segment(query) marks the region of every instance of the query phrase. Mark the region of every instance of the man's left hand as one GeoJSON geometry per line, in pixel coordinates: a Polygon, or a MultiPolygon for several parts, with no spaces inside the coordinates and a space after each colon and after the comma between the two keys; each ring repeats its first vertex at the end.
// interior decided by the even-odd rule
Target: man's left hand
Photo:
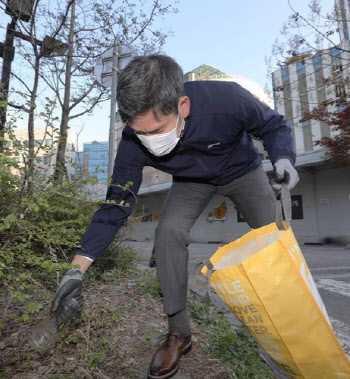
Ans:
{"type": "Polygon", "coordinates": [[[293,166],[290,160],[286,158],[282,158],[277,160],[274,166],[275,170],[275,177],[276,181],[272,185],[273,189],[280,190],[282,186],[282,183],[286,183],[289,190],[290,190],[296,186],[299,180],[299,176],[297,172],[293,166]]]}

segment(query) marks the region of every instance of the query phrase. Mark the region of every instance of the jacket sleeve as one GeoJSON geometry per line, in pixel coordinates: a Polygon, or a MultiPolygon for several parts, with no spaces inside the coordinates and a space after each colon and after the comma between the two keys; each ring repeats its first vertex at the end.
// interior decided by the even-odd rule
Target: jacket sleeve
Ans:
{"type": "Polygon", "coordinates": [[[131,214],[142,179],[142,170],[144,166],[142,162],[142,154],[130,139],[122,137],[115,160],[111,183],[108,188],[106,198],[106,202],[102,203],[100,207],[94,214],[91,222],[81,240],[81,248],[76,251],[76,254],[84,256],[92,260],[97,259],[105,250],[113,240],[120,227],[129,216],[131,214]],[[126,188],[128,182],[132,182],[130,186],[126,188]]]}
{"type": "Polygon", "coordinates": [[[273,164],[280,158],[289,158],[294,166],[295,163],[296,155],[293,148],[293,140],[290,127],[286,123],[283,116],[279,114],[255,98],[250,92],[239,86],[236,86],[236,97],[239,104],[239,115],[240,120],[243,124],[244,130],[256,137],[260,138],[263,142],[264,147],[268,154],[270,159],[273,164]]]}

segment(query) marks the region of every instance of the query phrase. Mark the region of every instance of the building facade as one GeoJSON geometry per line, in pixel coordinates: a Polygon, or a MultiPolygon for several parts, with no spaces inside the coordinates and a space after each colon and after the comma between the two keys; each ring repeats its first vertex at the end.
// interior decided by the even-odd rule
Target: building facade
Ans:
{"type": "MultiPolygon", "coordinates": [[[[36,170],[43,175],[49,176],[53,174],[56,162],[58,133],[44,129],[36,128],[34,131],[35,141],[34,139],[35,164],[36,170]]],[[[27,153],[25,151],[28,144],[28,130],[14,130],[13,132],[15,139],[14,141],[5,138],[5,147],[11,150],[15,151],[14,146],[14,142],[19,141],[24,147],[23,151],[16,149],[17,151],[13,153],[13,158],[20,167],[24,167],[27,153]]],[[[74,173],[75,151],[75,143],[76,135],[69,130],[66,147],[65,156],[67,174],[69,177],[74,173]]],[[[17,172],[14,169],[14,174],[17,172]]]]}
{"type": "MultiPolygon", "coordinates": [[[[240,76],[227,74],[211,66],[203,65],[185,75],[183,80],[230,80],[238,82],[260,100],[275,109],[284,116],[292,131],[294,147],[297,154],[296,165],[301,181],[292,192],[292,226],[299,243],[350,243],[350,168],[336,166],[325,158],[325,150],[314,143],[324,137],[333,137],[335,133],[325,120],[315,121],[306,121],[304,116],[324,101],[335,100],[331,110],[341,112],[344,102],[339,100],[349,99],[350,87],[346,84],[350,71],[350,45],[349,40],[350,0],[336,0],[336,7],[339,24],[340,44],[313,54],[307,52],[286,61],[284,66],[272,73],[273,103],[261,87],[249,79],[240,76]]],[[[191,231],[191,240],[195,242],[230,242],[248,231],[249,227],[240,216],[234,205],[224,197],[215,195],[194,225],[191,231]]],[[[159,220],[163,204],[171,184],[171,176],[147,166],[143,172],[143,180],[133,215],[142,220],[132,236],[136,240],[153,240],[154,230],[159,220]]],[[[259,141],[255,141],[263,160],[264,169],[269,175],[273,173],[273,167],[259,141]]],[[[120,141],[123,125],[119,119],[116,124],[116,147],[120,141]]]]}
{"type": "Polygon", "coordinates": [[[306,242],[350,242],[350,168],[337,166],[326,159],[323,148],[314,144],[324,137],[333,137],[338,133],[331,129],[325,118],[318,120],[306,120],[306,115],[319,105],[326,102],[332,103],[327,109],[334,112],[341,112],[344,108],[344,103],[349,101],[350,86],[346,83],[350,76],[349,53],[349,36],[350,2],[345,0],[336,0],[336,7],[338,20],[340,44],[312,54],[307,52],[287,60],[286,64],[272,74],[272,83],[274,95],[274,105],[276,110],[285,117],[286,121],[292,129],[294,145],[297,156],[296,166],[300,176],[300,183],[293,192],[302,204],[303,218],[293,222],[293,228],[299,240],[306,242]]]}
{"type": "Polygon", "coordinates": [[[101,183],[108,183],[108,148],[109,144],[108,141],[99,142],[94,140],[93,142],[85,143],[83,145],[83,152],[77,152],[75,157],[76,167],[76,172],[78,173],[84,170],[91,176],[96,178],[101,183]]]}

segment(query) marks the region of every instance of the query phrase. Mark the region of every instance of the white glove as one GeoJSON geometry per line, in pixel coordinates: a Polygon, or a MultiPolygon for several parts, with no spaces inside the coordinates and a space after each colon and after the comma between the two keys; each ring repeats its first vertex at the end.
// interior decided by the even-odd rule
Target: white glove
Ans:
{"type": "Polygon", "coordinates": [[[290,160],[286,158],[282,158],[277,160],[274,166],[275,170],[275,178],[277,182],[274,182],[272,185],[273,189],[280,190],[282,186],[282,183],[286,183],[289,190],[290,190],[296,186],[299,180],[299,176],[297,172],[293,166],[290,160]]]}

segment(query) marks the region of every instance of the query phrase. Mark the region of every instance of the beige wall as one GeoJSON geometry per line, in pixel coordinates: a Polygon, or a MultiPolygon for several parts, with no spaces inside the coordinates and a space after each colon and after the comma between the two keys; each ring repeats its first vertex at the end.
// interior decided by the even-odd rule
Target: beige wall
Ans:
{"type": "MultiPolygon", "coordinates": [[[[300,181],[296,188],[292,190],[292,195],[301,195],[302,199],[303,218],[292,220],[293,231],[300,243],[315,243],[322,242],[328,238],[340,243],[350,243],[350,169],[333,167],[329,165],[321,165],[316,168],[312,167],[300,169],[300,181]]],[[[215,195],[195,223],[191,231],[191,242],[213,242],[217,241],[226,243],[238,238],[250,230],[246,222],[237,222],[237,211],[233,203],[226,197],[219,195],[215,195]],[[227,208],[226,215],[221,220],[210,218],[214,212],[225,200],[227,208]]],[[[140,196],[134,210],[133,215],[141,217],[141,221],[131,238],[139,241],[153,240],[154,232],[159,220],[167,192],[148,194],[140,196]]]]}
{"type": "MultiPolygon", "coordinates": [[[[58,134],[57,133],[52,136],[44,129],[35,129],[34,133],[35,141],[35,155],[38,160],[36,166],[36,167],[42,174],[51,175],[52,176],[56,160],[57,144],[53,144],[56,139],[57,141],[58,134]],[[46,147],[47,151],[43,149],[39,147],[46,147]]],[[[74,133],[70,132],[69,131],[66,149],[66,162],[67,172],[69,176],[74,172],[72,165],[75,160],[75,152],[74,133]]],[[[15,130],[14,133],[16,141],[23,142],[28,141],[28,130],[15,130]]],[[[13,152],[13,157],[19,165],[20,167],[24,167],[25,163],[25,155],[23,151],[18,151],[17,153],[13,152]]],[[[11,142],[6,135],[5,140],[7,137],[7,145],[10,150],[14,149],[12,140],[11,142]]],[[[16,169],[12,173],[17,174],[16,169]]]]}

